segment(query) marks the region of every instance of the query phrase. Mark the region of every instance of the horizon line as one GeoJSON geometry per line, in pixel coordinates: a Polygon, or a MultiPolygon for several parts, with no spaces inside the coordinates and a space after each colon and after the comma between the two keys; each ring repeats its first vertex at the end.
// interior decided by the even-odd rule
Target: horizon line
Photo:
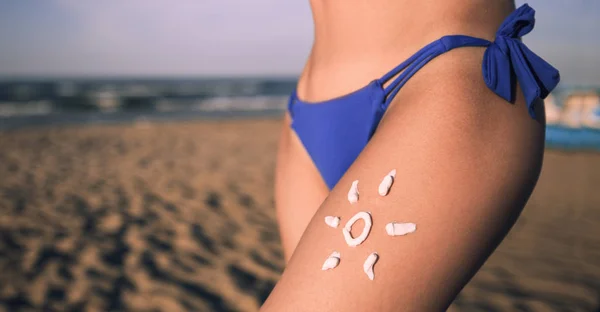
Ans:
{"type": "Polygon", "coordinates": [[[209,80],[232,79],[274,79],[297,80],[300,75],[292,74],[252,74],[254,75],[244,74],[227,75],[221,74],[177,75],[149,75],[145,74],[135,75],[121,75],[117,74],[109,75],[28,75],[4,75],[0,74],[0,81],[4,82],[9,81],[40,80],[180,80],[184,79],[197,80],[209,80]]]}

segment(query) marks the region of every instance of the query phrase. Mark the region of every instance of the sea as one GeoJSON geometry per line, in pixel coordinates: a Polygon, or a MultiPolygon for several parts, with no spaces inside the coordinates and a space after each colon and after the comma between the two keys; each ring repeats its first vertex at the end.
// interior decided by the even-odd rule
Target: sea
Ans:
{"type": "Polygon", "coordinates": [[[36,78],[0,79],[0,129],[10,129],[54,125],[124,123],[128,122],[225,118],[281,115],[285,110],[289,95],[295,88],[297,81],[295,77],[272,77],[222,78],[189,78],[185,79],[153,78],[36,78]]]}
{"type": "MultiPolygon", "coordinates": [[[[233,78],[226,77],[196,78],[37,78],[0,78],[0,130],[27,128],[42,126],[129,123],[202,119],[266,117],[270,116],[277,117],[282,115],[286,108],[290,93],[294,90],[297,83],[296,77],[255,77],[233,78]]],[[[574,86],[560,85],[552,94],[553,102],[552,107],[558,110],[557,115],[568,110],[569,116],[559,116],[556,122],[548,120],[546,132],[546,145],[551,148],[568,149],[588,149],[600,151],[600,101],[595,110],[575,114],[592,113],[592,119],[597,120],[597,126],[573,126],[571,122],[560,122],[566,118],[573,118],[573,110],[566,107],[567,98],[574,94],[600,94],[600,86],[574,86]]],[[[547,114],[550,105],[546,102],[547,114]]]]}

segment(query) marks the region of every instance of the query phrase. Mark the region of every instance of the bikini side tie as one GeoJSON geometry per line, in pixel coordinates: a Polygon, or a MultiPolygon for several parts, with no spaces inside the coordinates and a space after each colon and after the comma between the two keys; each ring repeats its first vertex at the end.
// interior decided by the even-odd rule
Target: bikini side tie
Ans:
{"type": "Polygon", "coordinates": [[[518,81],[524,94],[530,116],[535,119],[534,102],[537,98],[544,99],[549,93],[560,81],[559,71],[527,48],[520,38],[528,33],[534,28],[535,20],[535,10],[525,4],[510,15],[502,24],[497,32],[495,41],[486,49],[483,60],[482,69],[485,82],[489,88],[501,97],[510,102],[515,102],[516,81],[518,81]]]}

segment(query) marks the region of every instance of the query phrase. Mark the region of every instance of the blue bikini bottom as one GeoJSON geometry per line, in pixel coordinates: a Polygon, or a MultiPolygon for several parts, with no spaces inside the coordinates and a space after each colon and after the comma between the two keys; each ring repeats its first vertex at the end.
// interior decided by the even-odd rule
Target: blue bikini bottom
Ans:
{"type": "Polygon", "coordinates": [[[445,36],[427,45],[381,78],[374,80],[366,86],[349,94],[333,99],[317,103],[308,103],[300,100],[295,91],[291,94],[288,106],[288,110],[292,119],[292,127],[304,146],[328,187],[332,189],[355,160],[373,135],[383,115],[390,103],[402,87],[415,73],[432,59],[450,50],[461,47],[486,47],[482,67],[483,77],[487,86],[498,95],[508,101],[513,102],[515,98],[516,83],[518,82],[524,94],[530,115],[535,119],[534,103],[537,98],[544,98],[553,90],[560,80],[559,72],[553,67],[526,47],[519,38],[533,30],[535,10],[525,4],[508,16],[498,31],[494,43],[484,39],[461,35],[445,36]],[[382,87],[396,76],[386,87],[382,87]]]}

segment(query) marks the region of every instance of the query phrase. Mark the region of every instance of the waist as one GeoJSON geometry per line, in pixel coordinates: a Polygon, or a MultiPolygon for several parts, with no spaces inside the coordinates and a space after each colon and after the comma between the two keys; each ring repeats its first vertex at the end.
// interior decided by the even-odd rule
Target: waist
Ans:
{"type": "Polygon", "coordinates": [[[297,89],[301,98],[317,101],[345,94],[367,84],[372,80],[380,76],[427,44],[445,35],[458,34],[493,40],[496,31],[502,22],[515,8],[514,0],[369,0],[311,0],[311,4],[315,26],[315,36],[311,52],[302,72],[297,89]]]}

